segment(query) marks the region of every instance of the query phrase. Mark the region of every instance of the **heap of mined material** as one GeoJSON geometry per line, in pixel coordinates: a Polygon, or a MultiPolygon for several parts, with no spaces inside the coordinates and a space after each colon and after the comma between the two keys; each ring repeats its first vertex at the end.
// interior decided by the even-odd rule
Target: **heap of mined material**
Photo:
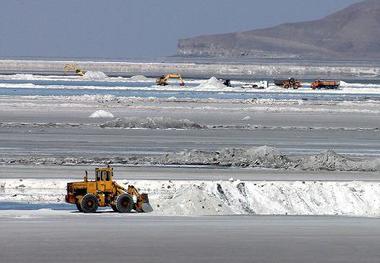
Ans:
{"type": "Polygon", "coordinates": [[[108,76],[104,73],[100,71],[87,71],[84,75],[83,77],[86,79],[93,80],[102,80],[107,78],[108,76]]]}
{"type": "Polygon", "coordinates": [[[100,125],[100,127],[105,128],[134,128],[155,129],[200,129],[205,128],[205,126],[191,121],[187,119],[173,119],[169,117],[154,117],[142,118],[133,117],[127,118],[122,119],[118,118],[114,120],[112,120],[100,125]]]}
{"type": "Polygon", "coordinates": [[[202,83],[198,86],[195,88],[198,90],[222,90],[226,88],[226,87],[223,83],[223,82],[214,77],[211,77],[210,79],[202,83]]]}
{"type": "Polygon", "coordinates": [[[98,110],[94,112],[88,117],[93,118],[114,118],[114,115],[110,112],[103,110],[98,110]]]}
{"type": "Polygon", "coordinates": [[[315,171],[321,170],[338,171],[380,171],[380,159],[370,158],[372,159],[352,158],[337,154],[333,151],[326,151],[315,155],[291,156],[281,153],[278,149],[270,147],[265,146],[261,147],[244,149],[227,148],[220,151],[212,151],[190,150],[176,153],[144,155],[138,154],[130,154],[126,156],[115,156],[87,157],[83,156],[79,157],[41,157],[37,156],[12,158],[0,158],[0,164],[32,164],[55,165],[71,165],[75,164],[88,165],[94,165],[107,163],[118,164],[141,165],[157,165],[161,166],[170,165],[178,165],[182,166],[191,165],[223,166],[232,167],[252,167],[278,169],[285,169],[315,171]]]}
{"type": "MultiPolygon", "coordinates": [[[[122,180],[117,182],[125,186],[132,184],[144,192],[149,193],[150,202],[154,210],[152,214],[165,215],[222,215],[245,214],[268,215],[339,215],[373,217],[380,217],[380,182],[350,182],[284,181],[258,181],[254,182],[232,181],[131,181],[122,180]]],[[[0,196],[0,201],[13,202],[19,202],[46,203],[55,205],[63,203],[67,180],[44,180],[28,179],[20,181],[20,179],[0,179],[0,188],[4,193],[0,196]]]]}

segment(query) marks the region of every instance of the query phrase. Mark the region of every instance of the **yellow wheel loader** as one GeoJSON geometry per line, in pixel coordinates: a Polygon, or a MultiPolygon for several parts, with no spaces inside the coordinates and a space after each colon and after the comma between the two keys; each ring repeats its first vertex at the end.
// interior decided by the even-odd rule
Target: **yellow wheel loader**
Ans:
{"type": "Polygon", "coordinates": [[[144,193],[140,194],[138,190],[133,185],[129,185],[128,190],[113,181],[113,168],[109,167],[104,168],[95,168],[95,181],[89,181],[87,171],[84,177],[84,180],[79,182],[71,182],[67,184],[67,194],[65,197],[66,202],[77,206],[78,210],[85,213],[95,213],[99,207],[105,207],[110,206],[115,212],[124,213],[130,213],[133,209],[137,212],[149,212],[153,211],[149,201],[148,195],[144,193]]]}

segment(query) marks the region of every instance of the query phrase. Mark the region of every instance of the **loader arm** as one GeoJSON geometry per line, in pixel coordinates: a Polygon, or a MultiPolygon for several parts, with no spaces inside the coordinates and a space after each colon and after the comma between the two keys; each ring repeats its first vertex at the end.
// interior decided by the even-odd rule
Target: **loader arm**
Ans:
{"type": "Polygon", "coordinates": [[[171,79],[179,79],[180,83],[180,86],[185,86],[185,83],[183,79],[180,74],[176,74],[172,73],[170,74],[164,75],[157,79],[156,83],[159,85],[168,85],[168,81],[171,79]]]}
{"type": "Polygon", "coordinates": [[[165,77],[165,81],[168,81],[170,78],[175,79],[179,79],[181,87],[182,86],[186,85],[185,84],[183,79],[180,74],[169,74],[165,77]]]}
{"type": "Polygon", "coordinates": [[[114,181],[113,183],[114,187],[116,190],[117,195],[124,194],[122,193],[127,193],[127,189],[118,184],[114,181]]]}
{"type": "Polygon", "coordinates": [[[153,210],[153,209],[150,204],[149,201],[148,195],[145,193],[140,193],[133,185],[129,185],[128,188],[127,193],[132,196],[136,197],[136,201],[137,199],[135,206],[136,211],[141,212],[152,212],[153,210]]]}
{"type": "Polygon", "coordinates": [[[64,74],[66,74],[71,71],[75,72],[76,74],[80,76],[84,76],[85,75],[85,71],[84,71],[75,64],[66,64],[64,67],[64,74]]]}

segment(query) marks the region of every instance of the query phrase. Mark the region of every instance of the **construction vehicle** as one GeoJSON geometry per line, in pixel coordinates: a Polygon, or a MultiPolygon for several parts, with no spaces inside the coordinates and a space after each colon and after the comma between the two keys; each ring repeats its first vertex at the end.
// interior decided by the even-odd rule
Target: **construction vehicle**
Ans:
{"type": "Polygon", "coordinates": [[[67,74],[69,72],[74,72],[78,75],[80,76],[84,76],[86,72],[84,71],[75,64],[66,64],[64,67],[64,73],[67,74]]]}
{"type": "Polygon", "coordinates": [[[293,89],[297,89],[301,87],[302,87],[302,85],[300,81],[295,79],[296,78],[288,78],[290,79],[282,80],[274,80],[274,84],[278,86],[280,86],[286,89],[293,88],[293,89]]]}
{"type": "Polygon", "coordinates": [[[313,82],[312,81],[311,88],[315,90],[316,89],[338,89],[340,85],[340,83],[339,81],[329,80],[317,80],[313,82]]]}
{"type": "Polygon", "coordinates": [[[242,89],[264,89],[268,88],[268,81],[258,81],[260,82],[248,83],[241,86],[242,89]]]}
{"type": "Polygon", "coordinates": [[[231,80],[229,79],[223,79],[221,80],[226,87],[232,87],[231,80]]]}
{"type": "Polygon", "coordinates": [[[171,79],[178,79],[180,83],[180,86],[185,86],[185,83],[180,74],[166,74],[168,75],[163,75],[156,80],[156,84],[160,86],[164,86],[169,85],[168,80],[171,79]]]}
{"type": "Polygon", "coordinates": [[[71,182],[67,184],[67,194],[65,197],[66,203],[75,204],[78,210],[85,213],[95,213],[99,207],[105,207],[110,206],[115,212],[124,213],[130,213],[133,209],[137,212],[149,212],[154,211],[149,203],[148,195],[145,193],[140,194],[138,190],[133,185],[129,185],[127,189],[116,183],[113,179],[113,168],[109,167],[103,168],[95,168],[95,181],[88,181],[88,173],[86,172],[83,181],[75,182],[71,182]]]}

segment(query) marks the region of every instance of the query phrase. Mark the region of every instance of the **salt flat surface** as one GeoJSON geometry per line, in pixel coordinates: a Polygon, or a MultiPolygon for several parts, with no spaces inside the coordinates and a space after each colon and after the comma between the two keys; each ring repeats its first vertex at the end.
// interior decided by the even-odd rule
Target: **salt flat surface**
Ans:
{"type": "MultiPolygon", "coordinates": [[[[304,88],[296,89],[286,89],[272,85],[264,89],[251,89],[243,88],[241,87],[251,84],[248,82],[237,81],[234,87],[228,87],[217,81],[215,77],[214,77],[207,81],[193,80],[187,83],[193,84],[190,86],[184,87],[177,85],[159,86],[155,84],[155,80],[151,78],[150,82],[144,81],[144,83],[150,83],[146,86],[134,86],[128,85],[130,81],[129,79],[125,80],[122,82],[118,79],[117,80],[118,86],[84,85],[74,85],[79,83],[51,83],[50,85],[46,85],[30,83],[0,83],[0,89],[30,89],[65,90],[116,90],[123,91],[123,90],[146,91],[176,91],[181,92],[186,91],[201,92],[199,91],[222,92],[249,93],[281,93],[302,94],[306,93],[315,94],[339,94],[343,95],[348,94],[375,95],[380,93],[380,84],[352,83],[343,82],[342,88],[331,90],[314,90],[310,88],[310,83],[305,83],[304,88]],[[63,84],[72,84],[70,85],[61,85],[63,84]],[[126,84],[121,86],[120,83],[126,84]]],[[[70,80],[64,79],[65,82],[70,80]]],[[[83,82],[82,78],[79,82],[83,82]]],[[[89,80],[86,77],[84,80],[89,80]]],[[[50,78],[49,81],[53,81],[50,78]]]]}
{"type": "Polygon", "coordinates": [[[0,109],[1,153],[7,157],[24,156],[36,156],[55,157],[59,156],[74,157],[86,154],[97,157],[106,155],[121,156],[131,153],[135,154],[179,152],[186,150],[220,150],[226,148],[244,148],[257,147],[265,145],[277,148],[284,153],[299,154],[314,154],[330,149],[343,154],[370,156],[379,156],[379,103],[375,101],[359,102],[315,102],[263,100],[255,101],[193,101],[122,98],[110,96],[29,97],[8,96],[0,98],[0,109]],[[89,118],[90,114],[102,109],[113,114],[115,119],[89,118]]]}
{"type": "Polygon", "coordinates": [[[269,262],[300,263],[307,262],[324,263],[328,262],[361,263],[376,263],[380,255],[378,244],[380,240],[380,225],[377,219],[342,218],[328,217],[192,217],[159,217],[126,215],[118,216],[114,214],[80,215],[82,214],[61,215],[55,212],[56,216],[49,215],[41,216],[10,217],[6,218],[0,216],[0,232],[7,237],[0,239],[2,261],[11,263],[16,262],[41,263],[78,261],[83,262],[135,262],[139,263],[156,262],[208,262],[222,263],[233,262],[269,262]],[[102,240],[99,240],[99,229],[108,229],[102,232],[102,240]]]}
{"type": "Polygon", "coordinates": [[[308,98],[315,99],[313,96],[322,98],[329,95],[336,99],[341,100],[337,95],[346,96],[345,100],[356,100],[351,96],[351,99],[347,95],[356,95],[364,100],[368,99],[362,95],[379,99],[380,91],[380,84],[376,78],[372,82],[367,80],[347,81],[341,81],[340,89],[330,90],[314,90],[310,88],[311,81],[304,81],[302,88],[296,90],[292,89],[285,89],[275,86],[273,82],[273,77],[269,74],[265,79],[266,82],[270,80],[268,88],[262,89],[247,88],[252,84],[257,82],[257,79],[247,80],[233,79],[231,88],[222,84],[224,83],[213,76],[207,80],[199,79],[185,79],[186,87],[181,87],[177,81],[170,81],[169,85],[165,86],[160,86],[156,85],[155,78],[149,78],[139,75],[130,78],[116,77],[107,77],[103,72],[91,71],[87,71],[84,77],[78,76],[57,76],[51,75],[45,76],[28,74],[0,75],[0,94],[3,95],[13,91],[15,95],[19,94],[26,95],[64,95],[68,93],[80,95],[86,95],[83,91],[106,94],[105,91],[114,92],[130,91],[129,96],[138,92],[143,96],[144,92],[159,92],[153,96],[160,97],[170,97],[169,93],[185,98],[182,93],[186,93],[185,97],[189,96],[194,98],[203,97],[202,92],[208,92],[210,97],[217,97],[223,93],[237,93],[231,97],[239,98],[239,93],[243,99],[245,94],[254,94],[259,95],[266,94],[269,99],[272,93],[274,96],[290,94],[302,96],[302,94],[309,94],[308,98]]]}

